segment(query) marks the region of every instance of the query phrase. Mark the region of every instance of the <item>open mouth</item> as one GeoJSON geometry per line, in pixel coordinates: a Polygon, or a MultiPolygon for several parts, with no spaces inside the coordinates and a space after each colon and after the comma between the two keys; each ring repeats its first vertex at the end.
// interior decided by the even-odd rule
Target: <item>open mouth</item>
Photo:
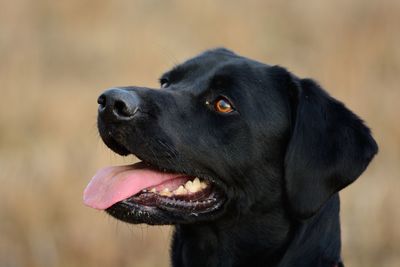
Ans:
{"type": "Polygon", "coordinates": [[[103,168],[97,172],[88,185],[84,193],[84,203],[93,208],[106,211],[115,217],[122,220],[133,223],[152,223],[157,224],[160,217],[168,219],[159,222],[160,224],[166,221],[184,221],[190,217],[199,218],[203,215],[208,215],[220,209],[224,202],[224,198],[222,193],[215,184],[208,180],[198,177],[177,173],[171,173],[160,171],[142,162],[133,165],[110,167],[103,168]]]}

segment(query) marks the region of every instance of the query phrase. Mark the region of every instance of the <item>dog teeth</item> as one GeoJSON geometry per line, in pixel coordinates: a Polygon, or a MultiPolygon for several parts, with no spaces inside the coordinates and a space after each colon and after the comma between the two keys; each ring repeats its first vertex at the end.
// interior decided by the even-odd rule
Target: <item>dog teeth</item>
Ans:
{"type": "Polygon", "coordinates": [[[197,192],[201,190],[201,184],[200,180],[196,177],[193,181],[189,181],[185,184],[185,188],[191,193],[193,193],[197,192]]]}
{"type": "Polygon", "coordinates": [[[207,186],[208,186],[206,182],[202,181],[198,178],[196,177],[193,182],[193,184],[194,184],[202,190],[203,189],[207,188],[207,186]]]}
{"type": "Polygon", "coordinates": [[[185,188],[187,188],[187,189],[192,186],[192,184],[193,182],[189,180],[189,182],[188,180],[185,184],[185,188]]]}
{"type": "Polygon", "coordinates": [[[193,181],[190,181],[190,180],[186,182],[185,185],[185,189],[191,193],[192,193],[196,192],[193,184],[193,181]]]}
{"type": "Polygon", "coordinates": [[[187,189],[184,189],[186,188],[182,185],[181,185],[178,187],[179,188],[172,192],[176,195],[184,195],[188,193],[187,189]]]}
{"type": "Polygon", "coordinates": [[[208,186],[207,183],[203,182],[200,182],[201,188],[202,189],[208,188],[206,187],[208,186]]]}
{"type": "Polygon", "coordinates": [[[164,188],[159,193],[155,187],[151,189],[152,190],[147,189],[141,190],[144,192],[149,192],[161,195],[162,196],[172,197],[174,195],[185,195],[191,193],[195,193],[200,191],[208,187],[208,185],[206,182],[202,181],[197,177],[192,180],[187,181],[184,185],[180,185],[178,188],[171,192],[169,188],[164,188]]]}
{"type": "Polygon", "coordinates": [[[200,182],[199,178],[196,177],[193,181],[193,186],[200,187],[200,182]]]}
{"type": "Polygon", "coordinates": [[[160,195],[164,196],[168,196],[168,197],[172,196],[172,194],[169,189],[170,188],[164,188],[160,193],[160,195]]]}

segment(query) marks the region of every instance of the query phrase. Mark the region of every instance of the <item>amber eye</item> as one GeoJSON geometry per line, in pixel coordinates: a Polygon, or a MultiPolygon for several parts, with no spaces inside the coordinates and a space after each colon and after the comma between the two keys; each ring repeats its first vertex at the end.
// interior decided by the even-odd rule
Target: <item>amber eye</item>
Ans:
{"type": "Polygon", "coordinates": [[[229,101],[228,99],[224,98],[220,98],[215,101],[214,106],[215,110],[220,113],[229,113],[233,111],[234,111],[234,109],[232,105],[229,101]]]}

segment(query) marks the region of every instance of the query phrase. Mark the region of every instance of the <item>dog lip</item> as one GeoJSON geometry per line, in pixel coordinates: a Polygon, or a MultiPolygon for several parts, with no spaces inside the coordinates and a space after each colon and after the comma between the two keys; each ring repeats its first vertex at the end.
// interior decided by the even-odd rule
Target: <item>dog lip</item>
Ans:
{"type": "Polygon", "coordinates": [[[217,190],[213,195],[215,199],[211,202],[211,206],[209,202],[195,203],[172,199],[168,201],[164,198],[157,200],[163,202],[162,205],[144,205],[135,201],[130,198],[121,201],[106,209],[106,212],[117,219],[133,224],[144,223],[152,225],[169,225],[182,223],[186,224],[212,220],[219,218],[224,213],[226,201],[226,197],[217,190]]]}
{"type": "Polygon", "coordinates": [[[207,213],[217,209],[221,206],[223,202],[223,198],[220,192],[214,188],[210,186],[207,188],[202,190],[195,193],[191,193],[184,195],[179,195],[163,196],[158,193],[146,192],[140,192],[131,197],[121,201],[125,203],[132,202],[141,205],[151,207],[156,207],[162,210],[170,212],[181,213],[207,213]]]}
{"type": "Polygon", "coordinates": [[[143,160],[139,156],[131,153],[143,161],[141,163],[152,169],[168,173],[170,172],[179,173],[188,177],[198,177],[210,185],[203,194],[200,193],[192,199],[178,196],[173,197],[169,197],[153,194],[147,190],[139,192],[129,197],[118,202],[106,209],[106,212],[116,218],[129,223],[166,224],[187,223],[191,222],[212,220],[222,214],[227,200],[226,193],[215,179],[207,175],[200,175],[194,171],[190,173],[158,164],[154,164],[148,160],[143,160]]]}

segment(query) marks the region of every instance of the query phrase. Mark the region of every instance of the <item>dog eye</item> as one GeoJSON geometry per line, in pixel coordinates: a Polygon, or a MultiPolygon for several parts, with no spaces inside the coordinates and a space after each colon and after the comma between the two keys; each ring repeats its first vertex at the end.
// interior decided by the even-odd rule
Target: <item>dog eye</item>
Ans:
{"type": "Polygon", "coordinates": [[[167,88],[170,84],[169,80],[165,78],[163,78],[160,80],[161,88],[167,88]]]}
{"type": "Polygon", "coordinates": [[[214,108],[217,112],[222,113],[229,113],[234,111],[233,105],[232,105],[228,99],[224,97],[219,97],[214,103],[214,108]]]}

